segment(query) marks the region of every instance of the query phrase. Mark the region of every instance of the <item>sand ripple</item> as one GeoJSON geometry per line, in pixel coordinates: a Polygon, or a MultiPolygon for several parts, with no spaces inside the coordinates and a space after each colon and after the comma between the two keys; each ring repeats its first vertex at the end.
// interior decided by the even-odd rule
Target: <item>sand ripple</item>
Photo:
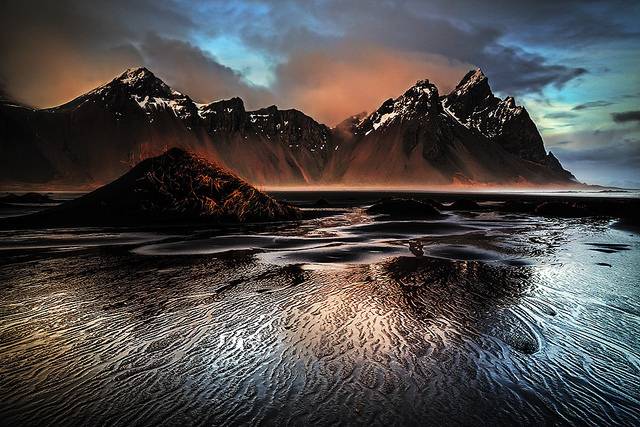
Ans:
{"type": "Polygon", "coordinates": [[[640,286],[637,268],[640,238],[608,228],[607,224],[492,217],[448,218],[446,225],[433,222],[379,223],[353,212],[342,217],[312,221],[299,227],[297,233],[284,229],[220,236],[216,232],[185,236],[119,236],[110,244],[96,231],[100,245],[83,245],[84,234],[58,239],[56,252],[45,241],[31,246],[15,235],[0,263],[0,419],[9,425],[126,425],[349,424],[400,425],[500,423],[505,424],[637,424],[640,404],[640,286]]]}

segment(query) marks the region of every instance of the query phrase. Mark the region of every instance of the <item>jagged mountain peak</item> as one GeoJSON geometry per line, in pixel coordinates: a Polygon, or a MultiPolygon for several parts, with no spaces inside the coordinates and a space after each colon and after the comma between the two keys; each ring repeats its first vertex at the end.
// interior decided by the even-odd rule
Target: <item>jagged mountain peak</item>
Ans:
{"type": "Polygon", "coordinates": [[[358,124],[355,128],[355,133],[363,133],[366,135],[380,128],[385,128],[393,123],[419,118],[426,118],[433,114],[437,114],[440,108],[439,103],[439,96],[437,87],[428,80],[418,80],[415,85],[411,87],[402,95],[395,99],[391,98],[386,100],[381,106],[358,124]]]}
{"type": "Polygon", "coordinates": [[[233,98],[217,100],[206,104],[200,104],[199,106],[202,111],[225,110],[228,112],[234,111],[238,111],[245,112],[245,107],[244,102],[241,98],[237,97],[233,97],[233,98]]]}
{"type": "Polygon", "coordinates": [[[471,70],[465,74],[454,90],[454,92],[466,93],[476,87],[481,87],[488,86],[488,79],[479,67],[475,69],[471,70]]]}
{"type": "Polygon", "coordinates": [[[416,82],[409,90],[416,88],[421,88],[419,89],[425,90],[430,89],[428,90],[435,89],[437,92],[437,87],[428,79],[421,79],[416,82]]]}
{"type": "Polygon", "coordinates": [[[487,78],[480,68],[478,68],[469,71],[461,80],[452,92],[447,96],[450,98],[464,98],[472,100],[476,104],[487,98],[493,97],[493,95],[487,78]]]}
{"type": "MultiPolygon", "coordinates": [[[[442,99],[442,104],[446,113],[453,117],[467,128],[477,131],[494,143],[498,144],[507,151],[525,160],[541,164],[547,164],[547,154],[540,134],[524,107],[517,105],[514,98],[509,96],[502,100],[493,95],[487,78],[479,68],[468,72],[452,92],[442,99]]],[[[551,158],[551,164],[556,164],[551,158]]]]}
{"type": "Polygon", "coordinates": [[[146,96],[168,98],[185,97],[181,93],[173,90],[163,81],[145,67],[140,67],[136,68],[130,68],[126,70],[119,76],[107,84],[98,89],[99,94],[110,91],[124,91],[130,94],[142,97],[146,96]]]}
{"type": "MultiPolygon", "coordinates": [[[[367,182],[380,179],[398,182],[445,182],[453,176],[464,176],[477,182],[518,180],[519,175],[534,182],[572,179],[554,156],[546,153],[541,136],[525,109],[508,96],[502,100],[492,95],[486,76],[478,68],[466,74],[453,92],[440,98],[436,85],[427,79],[419,80],[398,97],[386,100],[377,110],[352,116],[331,129],[296,109],[279,110],[275,105],[247,112],[242,99],[236,97],[204,104],[195,103],[187,96],[173,90],[147,68],[130,68],[104,85],[62,106],[46,110],[46,116],[30,136],[35,151],[43,139],[49,138],[59,152],[51,156],[50,165],[38,164],[49,178],[60,171],[75,170],[69,179],[104,181],[113,177],[113,171],[120,171],[136,157],[142,158],[168,145],[197,147],[246,178],[258,183],[367,182]],[[88,140],[94,148],[86,150],[88,140]]],[[[5,108],[8,114],[23,114],[25,123],[42,113],[38,111],[11,111],[5,108]]],[[[24,138],[19,127],[13,137],[24,138]]]]}
{"type": "Polygon", "coordinates": [[[298,120],[309,121],[313,122],[320,126],[324,127],[326,126],[317,122],[311,117],[299,110],[295,109],[279,109],[275,104],[270,106],[251,111],[247,111],[250,117],[255,117],[257,116],[265,118],[268,117],[275,118],[276,116],[282,118],[286,117],[290,119],[298,120]]]}
{"type": "Polygon", "coordinates": [[[358,126],[367,118],[368,112],[364,111],[357,114],[348,117],[336,125],[333,129],[339,131],[343,135],[351,135],[355,133],[358,126]]]}
{"type": "Polygon", "coordinates": [[[119,120],[134,111],[143,112],[150,124],[155,120],[154,116],[158,113],[168,112],[184,120],[188,126],[198,112],[196,104],[187,96],[178,91],[174,90],[152,72],[144,67],[128,68],[121,74],[109,82],[57,108],[61,110],[73,110],[77,108],[81,108],[87,104],[102,105],[119,120]]]}
{"type": "Polygon", "coordinates": [[[438,98],[438,90],[436,86],[427,79],[422,79],[424,80],[419,80],[403,94],[403,97],[420,98],[428,102],[432,102],[438,98]]]}
{"type": "Polygon", "coordinates": [[[156,76],[149,70],[145,67],[134,67],[127,69],[119,76],[115,79],[127,84],[135,84],[135,83],[143,80],[156,78],[156,76]]]}

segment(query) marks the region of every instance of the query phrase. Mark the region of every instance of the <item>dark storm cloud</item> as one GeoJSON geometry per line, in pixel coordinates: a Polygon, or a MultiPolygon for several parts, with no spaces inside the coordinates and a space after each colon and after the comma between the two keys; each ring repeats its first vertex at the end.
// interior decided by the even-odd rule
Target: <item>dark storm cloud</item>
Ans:
{"type": "Polygon", "coordinates": [[[190,19],[169,9],[148,1],[130,2],[121,1],[105,2],[86,2],[70,0],[52,1],[19,1],[10,0],[0,3],[0,50],[2,57],[0,64],[0,73],[7,81],[7,88],[15,98],[37,105],[51,105],[66,100],[110,79],[127,67],[142,64],[142,59],[134,43],[139,33],[152,25],[166,26],[173,34],[185,34],[190,24],[190,19]]]}
{"type": "Polygon", "coordinates": [[[640,110],[634,110],[636,111],[631,111],[619,112],[611,113],[613,121],[617,123],[640,122],[640,110]]]}
{"type": "Polygon", "coordinates": [[[577,114],[569,112],[557,112],[553,113],[549,113],[544,115],[545,118],[556,119],[570,118],[574,118],[578,116],[577,114]]]}
{"type": "Polygon", "coordinates": [[[477,58],[475,63],[482,67],[490,78],[493,88],[503,93],[520,95],[539,91],[550,85],[560,89],[571,80],[587,73],[587,69],[580,67],[574,67],[558,64],[551,64],[541,55],[527,53],[521,49],[512,47],[497,46],[488,48],[488,52],[477,58]]]}
{"type": "Polygon", "coordinates": [[[570,149],[561,147],[557,147],[553,150],[556,155],[564,161],[569,162],[605,162],[612,166],[635,167],[640,163],[640,140],[632,139],[628,139],[623,141],[617,141],[607,145],[578,149],[570,149]]]}
{"type": "Polygon", "coordinates": [[[493,14],[495,7],[491,6],[491,16],[487,14],[486,5],[477,13],[469,13],[477,7],[475,2],[452,2],[456,12],[447,14],[450,2],[371,2],[365,7],[359,2],[327,1],[308,4],[304,12],[311,17],[307,27],[301,27],[300,20],[291,18],[302,13],[296,2],[279,2],[256,20],[240,19],[246,23],[238,32],[247,42],[258,48],[277,53],[282,51],[299,52],[334,46],[338,48],[346,41],[352,44],[363,43],[376,45],[402,52],[416,52],[441,55],[459,62],[481,67],[490,78],[493,88],[502,92],[516,94],[539,91],[549,84],[560,88],[569,81],[588,72],[584,68],[554,62],[538,53],[534,54],[523,49],[508,45],[503,40],[513,31],[521,32],[531,26],[526,16],[526,11],[512,8],[504,16],[505,21],[520,21],[517,28],[509,23],[496,20],[493,14]],[[336,32],[326,30],[336,28],[336,32]]]}
{"type": "Polygon", "coordinates": [[[92,2],[65,0],[56,2],[16,1],[9,0],[0,4],[0,51],[2,55],[0,74],[7,83],[6,87],[11,95],[22,102],[39,106],[49,106],[59,104],[110,80],[127,68],[142,65],[147,66],[174,87],[202,101],[237,95],[243,96],[250,102],[262,103],[271,100],[270,94],[245,82],[241,75],[219,63],[210,55],[187,41],[195,25],[189,16],[172,2],[128,1],[92,2]]]}
{"type": "Polygon", "coordinates": [[[600,100],[596,100],[598,101],[592,101],[584,103],[574,106],[576,107],[571,108],[576,111],[583,110],[598,108],[613,105],[613,103],[608,101],[600,100]]]}
{"type": "Polygon", "coordinates": [[[540,0],[533,2],[518,2],[510,0],[493,0],[489,6],[486,2],[479,2],[471,0],[438,0],[433,3],[433,7],[440,15],[461,17],[472,22],[490,22],[497,28],[501,28],[513,38],[525,41],[533,42],[537,45],[546,45],[558,47],[580,47],[602,42],[617,41],[624,39],[634,39],[640,35],[636,24],[637,16],[640,11],[640,4],[634,0],[611,0],[607,1],[589,0],[540,0]]]}
{"type": "MultiPolygon", "coordinates": [[[[273,61],[275,88],[298,87],[308,81],[307,76],[291,73],[287,63],[297,64],[310,54],[324,54],[333,50],[341,54],[322,62],[334,73],[341,65],[352,68],[362,62],[356,51],[373,46],[404,61],[407,57],[446,58],[454,63],[446,87],[462,76],[460,64],[481,67],[489,77],[493,89],[505,94],[532,94],[552,85],[559,88],[588,72],[584,67],[556,59],[545,50],[635,37],[637,33],[628,22],[638,8],[634,1],[553,1],[541,0],[530,4],[501,0],[488,5],[484,2],[443,0],[417,1],[289,1],[190,2],[185,0],[95,1],[65,0],[59,1],[10,0],[0,3],[0,74],[6,78],[13,95],[38,105],[47,105],[78,94],[108,80],[128,66],[146,65],[179,89],[201,99],[225,96],[233,91],[258,102],[269,99],[269,92],[246,83],[242,76],[204,51],[195,36],[236,38],[273,61]],[[533,41],[546,49],[533,49],[527,44],[533,41]],[[161,56],[160,44],[167,48],[166,54],[161,56]],[[220,83],[205,84],[210,79],[218,79],[220,83]],[[343,54],[347,49],[354,49],[354,55],[343,54]]],[[[287,92],[276,94],[285,103],[291,103],[287,92]]],[[[397,95],[393,93],[379,93],[380,98],[397,95]]],[[[377,70],[387,72],[385,67],[377,66],[377,70]]]]}
{"type": "Polygon", "coordinates": [[[273,103],[273,96],[268,90],[248,84],[239,73],[219,63],[214,57],[188,42],[172,39],[163,38],[150,32],[144,39],[140,46],[141,51],[151,69],[159,70],[159,76],[177,89],[189,95],[198,102],[209,102],[216,99],[240,96],[249,106],[258,106],[273,103]]]}

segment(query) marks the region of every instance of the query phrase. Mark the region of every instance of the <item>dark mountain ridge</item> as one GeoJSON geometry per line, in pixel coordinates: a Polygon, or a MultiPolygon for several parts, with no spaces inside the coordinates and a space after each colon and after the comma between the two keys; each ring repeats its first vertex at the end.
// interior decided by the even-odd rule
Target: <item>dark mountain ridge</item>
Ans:
{"type": "Polygon", "coordinates": [[[251,183],[270,186],[319,184],[368,185],[408,184],[413,185],[488,184],[573,185],[576,181],[544,147],[540,134],[524,108],[516,105],[512,97],[501,100],[493,96],[486,78],[480,70],[470,71],[451,94],[440,96],[436,87],[427,80],[419,81],[398,98],[385,101],[379,109],[368,115],[361,113],[330,129],[296,109],[280,110],[275,106],[247,112],[240,97],[198,105],[186,95],[172,89],[144,67],[128,70],[110,82],[59,107],[37,110],[13,104],[0,104],[0,183],[26,183],[92,185],[111,181],[141,160],[176,146],[195,152],[230,169],[251,183]]]}

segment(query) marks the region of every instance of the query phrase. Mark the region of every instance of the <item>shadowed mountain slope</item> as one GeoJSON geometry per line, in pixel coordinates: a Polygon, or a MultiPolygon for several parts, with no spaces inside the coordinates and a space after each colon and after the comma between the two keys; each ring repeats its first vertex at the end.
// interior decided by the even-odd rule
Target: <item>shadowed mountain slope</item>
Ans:
{"type": "Polygon", "coordinates": [[[360,185],[404,185],[489,184],[574,185],[575,180],[551,153],[546,153],[541,137],[526,111],[511,98],[500,100],[493,95],[481,70],[470,71],[451,94],[440,96],[436,87],[427,80],[419,81],[398,98],[388,100],[372,113],[355,115],[331,129],[297,110],[280,110],[275,106],[247,112],[240,97],[199,105],[185,95],[172,89],[145,68],[129,69],[110,82],[59,107],[39,110],[8,103],[0,104],[0,183],[28,183],[84,185],[104,184],[123,174],[139,161],[177,146],[212,160],[254,184],[271,186],[321,184],[360,185]]]}

